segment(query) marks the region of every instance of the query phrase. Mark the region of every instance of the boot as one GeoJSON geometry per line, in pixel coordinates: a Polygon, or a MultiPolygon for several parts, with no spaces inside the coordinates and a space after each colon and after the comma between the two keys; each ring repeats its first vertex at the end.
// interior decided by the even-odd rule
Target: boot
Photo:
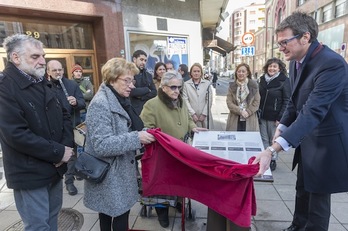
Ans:
{"type": "Polygon", "coordinates": [[[160,207],[155,207],[156,213],[157,211],[158,219],[160,224],[163,228],[167,228],[169,225],[169,215],[168,217],[169,208],[167,207],[164,208],[160,207]]]}

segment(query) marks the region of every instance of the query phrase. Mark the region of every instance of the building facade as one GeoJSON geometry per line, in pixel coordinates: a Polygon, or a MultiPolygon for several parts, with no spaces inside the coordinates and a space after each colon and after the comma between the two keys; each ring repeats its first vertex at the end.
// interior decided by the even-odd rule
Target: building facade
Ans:
{"type": "Polygon", "coordinates": [[[4,68],[6,61],[6,55],[2,45],[4,38],[15,33],[28,34],[43,42],[45,46],[46,60],[56,59],[63,63],[67,77],[71,77],[71,67],[78,62],[84,69],[84,76],[89,78],[94,84],[96,91],[101,81],[100,70],[102,65],[109,59],[115,57],[123,57],[130,60],[133,52],[138,49],[142,49],[148,53],[148,67],[151,72],[156,62],[161,61],[165,62],[169,60],[174,63],[176,69],[181,62],[190,65],[196,62],[203,63],[203,42],[202,31],[207,28],[214,30],[218,25],[220,21],[219,15],[226,7],[228,0],[145,0],[83,0],[79,1],[71,0],[38,0],[34,1],[12,0],[0,0],[0,71],[4,68]]]}

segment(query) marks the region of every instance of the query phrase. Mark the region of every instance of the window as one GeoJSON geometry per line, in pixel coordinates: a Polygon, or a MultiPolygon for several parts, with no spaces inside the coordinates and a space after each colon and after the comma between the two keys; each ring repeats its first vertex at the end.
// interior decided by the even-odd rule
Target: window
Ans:
{"type": "Polygon", "coordinates": [[[332,17],[332,11],[331,4],[328,5],[323,8],[322,19],[322,21],[323,23],[329,21],[332,17]]]}
{"type": "Polygon", "coordinates": [[[303,5],[306,1],[307,0],[298,0],[297,2],[297,6],[299,6],[303,5]]]}
{"type": "Polygon", "coordinates": [[[252,10],[254,11],[250,11],[250,15],[255,15],[256,13],[256,11],[252,10]]]}
{"type": "Polygon", "coordinates": [[[341,16],[345,14],[347,14],[347,0],[338,0],[337,2],[336,0],[335,12],[335,16],[336,18],[341,16]]]}
{"type": "Polygon", "coordinates": [[[255,25],[256,21],[254,20],[250,20],[249,23],[249,25],[255,25]]]}

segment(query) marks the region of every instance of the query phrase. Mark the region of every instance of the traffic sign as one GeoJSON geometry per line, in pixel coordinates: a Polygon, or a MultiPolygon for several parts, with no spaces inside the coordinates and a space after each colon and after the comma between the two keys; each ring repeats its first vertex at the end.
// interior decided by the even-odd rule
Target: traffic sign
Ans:
{"type": "Polygon", "coordinates": [[[241,50],[241,55],[244,56],[254,56],[255,54],[255,46],[249,46],[245,47],[242,47],[241,50]]]}
{"type": "Polygon", "coordinates": [[[254,43],[255,39],[255,38],[254,34],[250,32],[247,32],[243,34],[242,39],[242,43],[245,45],[252,45],[254,43]]]}

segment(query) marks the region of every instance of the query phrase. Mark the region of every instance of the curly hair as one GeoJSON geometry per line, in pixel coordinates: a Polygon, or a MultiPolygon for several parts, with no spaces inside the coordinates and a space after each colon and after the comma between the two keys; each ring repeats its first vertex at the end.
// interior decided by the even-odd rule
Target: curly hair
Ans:
{"type": "Polygon", "coordinates": [[[281,59],[275,58],[270,58],[272,59],[268,59],[266,63],[263,67],[263,71],[265,75],[268,71],[268,67],[273,63],[277,63],[279,65],[280,73],[284,73],[282,74],[287,75],[287,72],[285,63],[280,60],[281,59]]]}

